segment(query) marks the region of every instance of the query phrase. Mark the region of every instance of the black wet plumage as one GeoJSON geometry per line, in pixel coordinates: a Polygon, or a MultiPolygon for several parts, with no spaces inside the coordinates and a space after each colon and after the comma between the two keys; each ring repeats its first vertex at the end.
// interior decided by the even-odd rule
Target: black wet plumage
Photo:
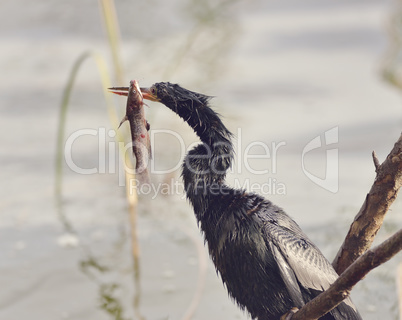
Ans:
{"type": "MultiPolygon", "coordinates": [[[[231,166],[233,155],[233,149],[231,141],[231,134],[222,122],[218,114],[209,107],[210,97],[184,89],[178,85],[164,82],[154,84],[150,90],[155,97],[182,118],[192,127],[203,143],[192,149],[183,161],[182,174],[187,197],[194,209],[197,220],[207,242],[210,255],[231,297],[254,318],[261,320],[277,320],[293,307],[300,307],[330,286],[338,276],[329,262],[289,216],[281,209],[259,195],[231,188],[224,183],[226,172],[231,166]]],[[[351,300],[348,298],[336,308],[319,319],[362,319],[351,300]]]]}

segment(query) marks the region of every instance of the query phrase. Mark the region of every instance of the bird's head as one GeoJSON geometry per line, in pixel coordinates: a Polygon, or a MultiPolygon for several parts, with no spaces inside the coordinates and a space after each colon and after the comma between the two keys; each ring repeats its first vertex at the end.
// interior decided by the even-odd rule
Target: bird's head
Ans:
{"type": "Polygon", "coordinates": [[[208,106],[208,102],[211,97],[195,92],[186,89],[177,84],[173,84],[168,82],[160,82],[155,84],[148,88],[141,88],[142,93],[144,98],[152,101],[156,101],[162,103],[175,112],[183,116],[188,112],[194,112],[197,108],[202,109],[208,106]]]}
{"type": "MultiPolygon", "coordinates": [[[[223,124],[218,114],[210,108],[209,104],[210,96],[195,92],[184,88],[177,84],[173,84],[169,82],[159,82],[148,88],[140,88],[144,99],[159,102],[163,104],[177,114],[189,124],[203,141],[211,145],[215,142],[228,142],[231,134],[223,124]]],[[[115,87],[108,89],[112,92],[121,95],[127,96],[128,87],[115,87]]]]}

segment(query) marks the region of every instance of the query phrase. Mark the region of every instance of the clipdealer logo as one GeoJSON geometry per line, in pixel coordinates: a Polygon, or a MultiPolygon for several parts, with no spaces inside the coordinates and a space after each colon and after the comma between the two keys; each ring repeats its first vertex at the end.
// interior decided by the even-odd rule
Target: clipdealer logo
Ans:
{"type": "MultiPolygon", "coordinates": [[[[126,182],[125,173],[135,174],[135,170],[127,162],[127,153],[131,153],[132,143],[115,142],[116,131],[104,128],[97,129],[81,129],[73,133],[67,138],[64,148],[64,158],[67,165],[73,172],[86,175],[104,173],[118,174],[120,186],[124,186],[126,182]],[[73,144],[83,136],[92,136],[97,139],[98,149],[98,165],[90,168],[82,168],[73,160],[73,144]]],[[[286,141],[273,142],[269,145],[261,141],[253,141],[242,147],[242,130],[238,127],[235,164],[228,172],[241,174],[243,167],[249,174],[268,175],[266,183],[251,184],[250,179],[243,181],[235,180],[235,187],[244,189],[263,194],[286,194],[286,185],[273,177],[277,174],[278,156],[280,149],[286,146],[286,141]],[[260,161],[261,167],[253,167],[252,161],[260,161]],[[260,154],[255,154],[255,150],[260,150],[260,154]]],[[[338,178],[339,172],[338,167],[338,148],[334,147],[338,142],[338,126],[324,132],[323,137],[317,136],[307,143],[304,147],[301,154],[301,168],[306,177],[315,184],[332,193],[338,192],[339,187],[338,178]],[[306,156],[314,150],[321,151],[325,150],[325,176],[321,177],[308,170],[306,164],[311,160],[306,160],[306,156]]],[[[186,146],[183,139],[177,132],[170,130],[151,130],[151,144],[153,145],[158,134],[170,135],[180,142],[180,160],[173,167],[159,170],[155,167],[155,159],[150,162],[149,171],[153,174],[168,174],[180,169],[185,154],[195,145],[186,146]]],[[[157,190],[162,190],[159,186],[157,190]]]]}
{"type": "Polygon", "coordinates": [[[339,189],[339,159],[338,148],[334,148],[326,149],[326,165],[325,174],[324,178],[320,178],[307,170],[305,164],[305,158],[306,154],[316,149],[322,148],[326,148],[333,145],[338,143],[339,137],[338,127],[337,126],[324,132],[324,145],[322,142],[322,137],[318,136],[311,140],[303,149],[301,157],[302,169],[305,175],[313,182],[319,186],[333,193],[337,193],[339,189]]]}

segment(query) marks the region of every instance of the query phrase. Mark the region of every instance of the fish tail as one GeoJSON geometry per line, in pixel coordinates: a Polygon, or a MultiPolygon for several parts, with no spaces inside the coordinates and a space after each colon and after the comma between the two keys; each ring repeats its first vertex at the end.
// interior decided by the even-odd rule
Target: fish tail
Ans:
{"type": "Polygon", "coordinates": [[[150,184],[150,178],[149,173],[147,168],[143,170],[143,171],[136,174],[136,177],[140,185],[145,184],[150,184]]]}
{"type": "Polygon", "coordinates": [[[139,183],[142,184],[150,184],[150,177],[149,172],[147,166],[143,166],[136,166],[136,177],[139,183]]]}

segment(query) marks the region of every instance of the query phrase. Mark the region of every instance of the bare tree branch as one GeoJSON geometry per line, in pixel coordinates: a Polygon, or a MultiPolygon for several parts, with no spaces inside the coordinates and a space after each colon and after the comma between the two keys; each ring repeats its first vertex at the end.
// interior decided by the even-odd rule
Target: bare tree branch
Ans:
{"type": "Polygon", "coordinates": [[[384,162],[380,165],[374,152],[373,158],[377,174],[374,183],[354,221],[343,243],[333,262],[334,269],[340,274],[370,247],[376,235],[382,224],[386,213],[395,199],[402,184],[402,135],[401,135],[384,162]]]}
{"type": "Polygon", "coordinates": [[[292,311],[285,315],[282,319],[303,320],[311,320],[318,319],[341,303],[350,293],[355,284],[374,268],[387,261],[402,250],[402,230],[400,230],[387,240],[373,249],[368,250],[382,224],[386,213],[395,199],[402,184],[402,134],[381,166],[374,151],[372,155],[377,174],[374,183],[354,221],[351,226],[347,236],[333,263],[335,269],[341,275],[331,286],[330,288],[309,302],[292,316],[292,311]]]}
{"type": "Polygon", "coordinates": [[[309,302],[291,317],[292,320],[314,320],[319,318],[334,308],[346,298],[356,283],[363,279],[365,275],[378,266],[389,260],[400,251],[402,250],[402,229],[378,246],[369,250],[348,267],[334,283],[330,287],[330,288],[309,302]]]}

